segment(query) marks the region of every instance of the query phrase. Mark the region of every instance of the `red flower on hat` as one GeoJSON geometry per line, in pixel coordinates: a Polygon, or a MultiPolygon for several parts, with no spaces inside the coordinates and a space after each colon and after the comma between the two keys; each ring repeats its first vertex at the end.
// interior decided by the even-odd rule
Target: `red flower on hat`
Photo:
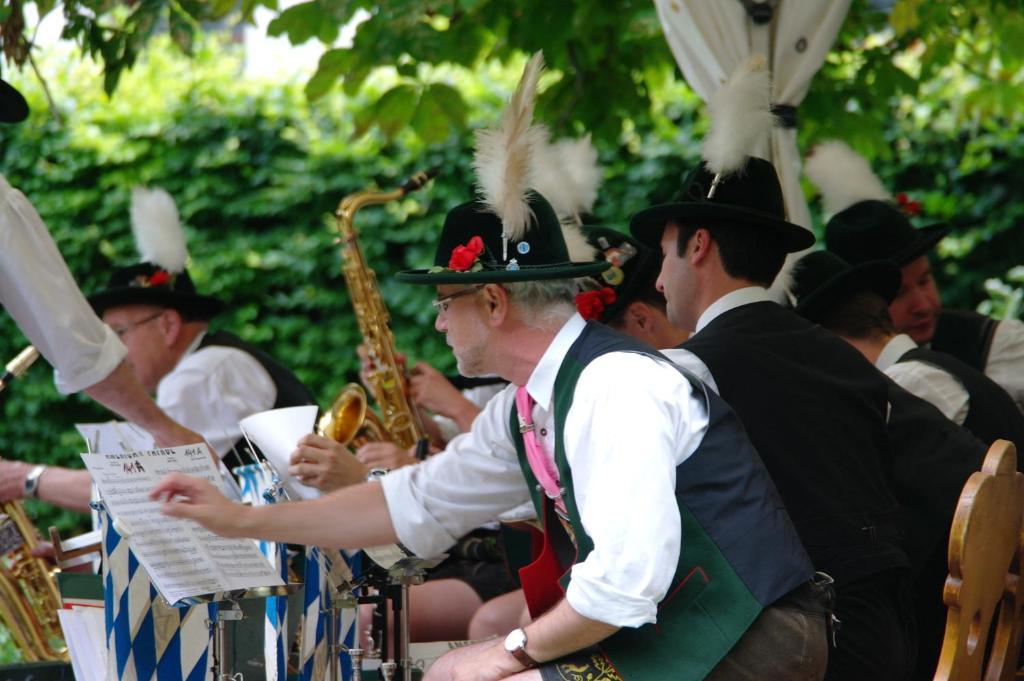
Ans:
{"type": "Polygon", "coordinates": [[[458,271],[466,271],[473,267],[474,264],[484,249],[484,244],[482,240],[479,236],[474,236],[463,246],[461,245],[456,247],[451,254],[448,266],[451,270],[458,271]]]}
{"type": "Polygon", "coordinates": [[[158,286],[168,284],[171,282],[171,276],[166,270],[159,270],[149,277],[149,284],[152,286],[158,286]]]}
{"type": "Polygon", "coordinates": [[[585,320],[594,320],[599,319],[607,307],[615,302],[616,298],[615,291],[609,287],[604,287],[598,290],[593,290],[580,293],[575,296],[575,303],[578,311],[585,320]]]}
{"type": "Polygon", "coordinates": [[[896,195],[896,200],[899,207],[902,211],[908,215],[913,216],[920,214],[922,207],[921,203],[915,200],[911,200],[906,193],[901,192],[896,195]]]}

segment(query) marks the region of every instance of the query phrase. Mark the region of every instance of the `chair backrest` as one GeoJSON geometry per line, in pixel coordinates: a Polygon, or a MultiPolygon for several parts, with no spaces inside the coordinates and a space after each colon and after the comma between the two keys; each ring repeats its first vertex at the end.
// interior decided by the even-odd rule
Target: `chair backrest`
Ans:
{"type": "MultiPolygon", "coordinates": [[[[1003,596],[999,606],[992,643],[990,656],[985,669],[985,681],[1010,681],[1022,677],[1018,667],[1024,630],[1024,579],[1022,573],[1024,566],[1024,521],[1022,521],[1021,531],[1018,538],[1017,549],[1005,579],[1003,596]]],[[[1024,507],[1019,511],[1024,515],[1024,507]]]]}
{"type": "Polygon", "coordinates": [[[997,440],[989,450],[980,471],[972,474],[963,488],[952,523],[948,556],[950,572],[944,588],[943,599],[949,609],[944,640],[934,681],[980,681],[993,616],[1005,593],[1008,573],[1020,546],[1024,504],[1024,476],[1017,472],[1017,453],[1009,441],[997,440]]]}

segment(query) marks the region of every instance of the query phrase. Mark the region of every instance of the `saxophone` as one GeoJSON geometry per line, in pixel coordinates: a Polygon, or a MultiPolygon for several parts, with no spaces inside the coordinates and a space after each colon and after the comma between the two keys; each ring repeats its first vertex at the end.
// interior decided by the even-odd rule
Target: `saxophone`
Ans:
{"type": "Polygon", "coordinates": [[[346,196],[340,203],[335,213],[343,262],[342,269],[363,340],[373,366],[367,377],[370,389],[381,413],[379,419],[365,409],[366,397],[360,386],[350,383],[336,399],[331,409],[319,422],[318,431],[343,443],[352,442],[359,432],[371,431],[366,440],[385,439],[406,449],[425,441],[426,434],[417,410],[408,396],[406,378],[396,358],[395,341],[389,325],[389,313],[381,296],[374,271],[369,267],[359,243],[354,221],[356,212],[365,206],[381,204],[398,199],[422,187],[437,173],[437,169],[417,173],[397,189],[386,192],[363,191],[346,196]]]}
{"type": "MultiPolygon", "coordinates": [[[[53,575],[57,570],[51,570],[45,561],[32,555],[31,551],[38,543],[37,535],[20,502],[16,500],[0,503],[0,617],[26,661],[68,660],[68,652],[64,644],[57,614],[61,606],[60,596],[53,575]]],[[[35,347],[29,346],[6,366],[6,371],[0,379],[0,392],[15,378],[23,374],[39,355],[35,347]]]]}

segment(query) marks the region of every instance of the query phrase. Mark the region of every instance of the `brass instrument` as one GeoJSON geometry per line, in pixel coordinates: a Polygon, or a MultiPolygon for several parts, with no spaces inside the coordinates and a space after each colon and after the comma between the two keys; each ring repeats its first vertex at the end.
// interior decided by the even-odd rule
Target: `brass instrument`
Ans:
{"type": "Polygon", "coordinates": [[[318,430],[329,437],[338,432],[337,441],[356,443],[357,434],[366,439],[388,440],[405,449],[426,441],[426,434],[418,413],[408,396],[406,378],[397,361],[394,338],[389,325],[389,314],[379,291],[375,273],[368,265],[359,244],[354,222],[356,212],[365,206],[388,203],[424,186],[438,171],[418,172],[397,189],[386,192],[357,192],[346,197],[341,201],[335,214],[337,221],[343,261],[343,272],[363,340],[374,367],[367,377],[371,392],[381,412],[379,419],[366,409],[366,395],[360,386],[350,383],[336,399],[334,404],[318,425],[318,430]]]}
{"type": "MultiPolygon", "coordinates": [[[[0,618],[9,631],[13,640],[27,661],[68,660],[68,652],[63,640],[57,613],[61,606],[60,596],[53,576],[58,569],[51,569],[44,560],[33,556],[31,552],[39,543],[35,529],[28,519],[21,503],[17,500],[0,503],[0,618]]],[[[40,354],[30,345],[6,365],[6,371],[0,379],[0,391],[25,372],[40,354]]]]}

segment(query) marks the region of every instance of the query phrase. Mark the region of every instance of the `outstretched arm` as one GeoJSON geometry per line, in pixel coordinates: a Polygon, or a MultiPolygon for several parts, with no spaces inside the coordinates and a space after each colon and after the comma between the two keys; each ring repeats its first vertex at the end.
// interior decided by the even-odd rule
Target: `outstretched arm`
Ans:
{"type": "Polygon", "coordinates": [[[319,499],[256,507],[245,506],[230,501],[207,481],[177,473],[166,476],[151,492],[150,498],[164,500],[162,510],[166,515],[193,520],[216,534],[227,537],[241,537],[315,545],[331,548],[360,548],[398,542],[388,511],[387,504],[379,483],[366,483],[342,489],[319,499]]]}

